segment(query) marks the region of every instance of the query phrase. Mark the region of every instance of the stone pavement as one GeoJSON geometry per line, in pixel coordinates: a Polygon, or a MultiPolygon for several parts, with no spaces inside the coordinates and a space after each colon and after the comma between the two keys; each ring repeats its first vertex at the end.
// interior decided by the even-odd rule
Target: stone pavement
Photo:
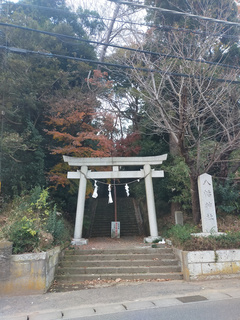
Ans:
{"type": "Polygon", "coordinates": [[[174,305],[180,305],[184,303],[189,303],[207,300],[219,300],[236,298],[240,298],[240,278],[235,279],[229,279],[200,282],[170,281],[156,282],[116,282],[107,287],[95,287],[92,289],[85,289],[77,291],[54,293],[47,293],[43,295],[23,296],[6,297],[0,299],[0,320],[46,320],[71,319],[80,318],[87,319],[88,316],[121,312],[126,312],[130,310],[136,310],[160,307],[170,307],[174,305]]]}

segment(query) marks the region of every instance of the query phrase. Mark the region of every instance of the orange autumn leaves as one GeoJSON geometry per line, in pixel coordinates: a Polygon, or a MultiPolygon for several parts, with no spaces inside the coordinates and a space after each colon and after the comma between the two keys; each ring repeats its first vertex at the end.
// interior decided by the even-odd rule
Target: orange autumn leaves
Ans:
{"type": "MultiPolygon", "coordinates": [[[[47,130],[45,128],[45,132],[52,137],[49,147],[53,155],[56,155],[56,163],[50,171],[48,176],[50,181],[56,187],[60,185],[64,187],[70,183],[66,174],[70,169],[67,164],[63,162],[62,158],[57,155],[67,155],[77,157],[97,157],[122,156],[129,156],[127,149],[133,151],[133,140],[138,140],[138,136],[135,135],[131,138],[120,139],[118,143],[114,137],[117,131],[114,119],[109,119],[112,117],[110,113],[102,114],[97,113],[99,102],[96,97],[96,93],[86,89],[85,90],[75,89],[68,91],[66,95],[60,94],[47,103],[49,106],[45,113],[47,130]],[[118,148],[123,151],[121,146],[125,141],[129,146],[124,148],[124,154],[119,154],[117,150],[118,148]]],[[[96,82],[101,82],[99,78],[101,74],[99,70],[94,73],[92,85],[96,82]]],[[[103,85],[106,86],[106,74],[103,74],[103,85]]],[[[111,85],[108,81],[107,86],[111,85]]],[[[135,151],[139,150],[137,146],[135,151]]]]}

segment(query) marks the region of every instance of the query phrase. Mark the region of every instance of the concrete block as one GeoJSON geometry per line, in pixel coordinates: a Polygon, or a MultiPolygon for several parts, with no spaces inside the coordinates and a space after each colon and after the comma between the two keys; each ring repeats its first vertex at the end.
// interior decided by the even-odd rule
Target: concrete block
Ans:
{"type": "Polygon", "coordinates": [[[213,301],[219,300],[228,299],[230,298],[228,294],[220,292],[204,292],[204,295],[208,300],[213,301]]]}
{"type": "Polygon", "coordinates": [[[121,304],[115,304],[117,305],[113,304],[114,305],[109,304],[111,305],[102,306],[98,306],[94,308],[96,311],[96,315],[101,314],[108,314],[113,313],[122,312],[126,311],[126,308],[121,304]]]}
{"type": "Polygon", "coordinates": [[[15,255],[12,255],[12,261],[26,261],[30,260],[28,261],[41,260],[45,260],[46,258],[47,253],[45,252],[41,252],[39,253],[31,253],[15,255]]]}
{"type": "Polygon", "coordinates": [[[240,262],[239,261],[237,262],[232,262],[232,272],[235,273],[233,274],[240,273],[240,262]]]}
{"type": "Polygon", "coordinates": [[[8,279],[1,279],[0,296],[17,294],[25,294],[42,293],[46,291],[50,285],[54,278],[55,269],[57,265],[58,259],[60,252],[60,246],[46,252],[25,254],[19,255],[11,255],[10,262],[10,266],[7,271],[8,271],[8,279]]]}
{"type": "Polygon", "coordinates": [[[210,263],[215,261],[215,256],[214,251],[194,251],[196,252],[190,251],[192,252],[188,252],[188,263],[197,263],[210,262],[210,263]]]}
{"type": "Polygon", "coordinates": [[[178,300],[174,298],[170,298],[166,299],[162,299],[154,300],[151,302],[157,307],[167,307],[171,306],[182,305],[182,304],[183,303],[178,300]]]}
{"type": "Polygon", "coordinates": [[[240,250],[232,250],[233,260],[234,261],[240,261],[240,250]]]}
{"type": "Polygon", "coordinates": [[[202,274],[202,264],[200,263],[193,263],[195,264],[190,264],[188,265],[189,273],[193,276],[197,276],[202,274]]]}
{"type": "Polygon", "coordinates": [[[235,254],[234,250],[219,250],[215,253],[217,253],[217,256],[218,262],[230,262],[235,260],[235,254]]]}
{"type": "Polygon", "coordinates": [[[220,263],[221,262],[217,263],[206,263],[202,264],[202,273],[207,275],[208,274],[215,274],[213,275],[222,274],[231,274],[232,272],[232,263],[230,262],[220,263]]]}
{"type": "Polygon", "coordinates": [[[135,310],[146,309],[155,307],[153,303],[150,301],[131,301],[133,302],[129,302],[123,303],[123,306],[125,306],[127,310],[132,311],[130,310],[135,310]]]}
{"type": "Polygon", "coordinates": [[[12,244],[13,243],[5,241],[7,242],[0,242],[0,280],[5,280],[9,279],[10,275],[9,272],[11,263],[12,245],[12,244]]]}
{"type": "Polygon", "coordinates": [[[85,307],[87,308],[82,308],[72,309],[64,310],[63,313],[63,317],[60,319],[72,319],[80,317],[86,317],[94,315],[96,315],[96,313],[92,307],[85,307]]]}
{"type": "Polygon", "coordinates": [[[29,320],[57,320],[62,319],[62,313],[59,311],[51,311],[53,312],[40,313],[30,314],[29,316],[29,320]]]}
{"type": "Polygon", "coordinates": [[[27,275],[31,272],[31,265],[29,261],[23,262],[24,261],[20,262],[12,263],[11,268],[11,278],[16,278],[23,277],[27,275]]]}
{"type": "Polygon", "coordinates": [[[26,318],[26,315],[22,315],[20,316],[1,316],[1,320],[26,320],[27,316],[26,318]]]}

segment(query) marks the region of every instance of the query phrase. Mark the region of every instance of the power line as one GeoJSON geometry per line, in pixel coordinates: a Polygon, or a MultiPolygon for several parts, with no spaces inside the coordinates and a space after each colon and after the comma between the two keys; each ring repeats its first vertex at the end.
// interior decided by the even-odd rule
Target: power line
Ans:
{"type": "Polygon", "coordinates": [[[59,38],[65,38],[73,40],[75,40],[87,43],[91,43],[93,44],[107,46],[115,48],[122,49],[138,53],[142,53],[150,55],[161,56],[167,58],[171,58],[175,59],[191,61],[201,63],[212,65],[220,66],[225,68],[229,68],[237,70],[240,69],[240,67],[235,66],[221,63],[208,61],[203,59],[196,59],[167,54],[149,51],[147,50],[134,49],[134,48],[127,47],[96,41],[91,40],[83,39],[79,37],[73,36],[44,31],[15,25],[0,22],[0,25],[7,27],[16,28],[28,31],[40,33],[59,38]]]}
{"type": "MultiPolygon", "coordinates": [[[[209,36],[234,39],[239,39],[239,36],[222,34],[220,33],[213,34],[208,32],[199,31],[191,29],[183,28],[178,28],[167,25],[150,24],[144,23],[139,23],[130,21],[120,20],[116,19],[115,21],[121,23],[125,23],[135,25],[144,26],[152,28],[157,28],[169,30],[174,30],[180,32],[185,32],[209,36]]],[[[62,13],[69,13],[73,15],[77,15],[78,16],[82,14],[77,14],[73,12],[61,9],[49,7],[34,5],[19,3],[11,3],[11,6],[18,6],[33,7],[33,8],[45,10],[58,11],[62,13]]],[[[85,17],[90,17],[101,20],[111,21],[114,20],[110,18],[98,17],[97,17],[93,15],[83,13],[85,17]]],[[[9,5],[9,2],[2,5],[6,5],[10,6],[9,5]]],[[[116,2],[113,0],[108,0],[111,1],[116,2]]],[[[222,21],[224,20],[219,20],[222,21]]]]}
{"type": "Polygon", "coordinates": [[[122,4],[144,8],[152,10],[155,10],[167,13],[184,16],[201,19],[202,20],[224,24],[240,27],[240,23],[236,22],[229,21],[211,18],[209,17],[202,16],[189,13],[166,9],[165,8],[155,7],[137,3],[125,1],[113,0],[107,0],[113,2],[120,4],[122,4]]]}
{"type": "MultiPolygon", "coordinates": [[[[56,54],[48,53],[37,51],[33,51],[20,48],[10,47],[4,46],[0,46],[0,49],[3,49],[13,53],[24,54],[31,54],[44,56],[50,58],[56,58],[72,60],[87,63],[101,65],[109,67],[115,67],[124,69],[128,69],[146,72],[159,73],[163,75],[179,77],[191,78],[196,79],[201,79],[203,78],[198,76],[185,74],[183,73],[171,72],[155,69],[136,67],[127,65],[123,65],[112,63],[104,62],[100,62],[100,61],[74,57],[56,54]]],[[[217,82],[235,84],[240,84],[240,81],[236,80],[231,80],[220,78],[216,78],[206,77],[205,80],[213,81],[217,82]]]]}
{"type": "MultiPolygon", "coordinates": [[[[155,24],[145,23],[140,23],[131,21],[121,20],[116,19],[115,21],[122,24],[138,25],[140,26],[152,28],[165,29],[165,31],[173,30],[179,32],[184,32],[191,33],[208,36],[226,38],[239,40],[239,36],[234,35],[230,35],[219,33],[213,33],[195,30],[192,29],[182,28],[173,27],[168,25],[155,24]]],[[[93,16],[95,15],[83,14],[87,17],[91,17],[94,18],[101,20],[111,21],[114,19],[109,18],[99,17],[93,16]]]]}

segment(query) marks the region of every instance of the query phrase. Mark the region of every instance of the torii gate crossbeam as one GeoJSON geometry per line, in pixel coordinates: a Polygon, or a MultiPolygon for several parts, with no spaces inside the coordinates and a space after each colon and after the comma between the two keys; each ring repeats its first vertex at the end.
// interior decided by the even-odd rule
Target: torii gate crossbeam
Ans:
{"type": "Polygon", "coordinates": [[[68,179],[80,179],[79,186],[77,206],[76,215],[74,237],[72,244],[78,245],[86,244],[87,240],[82,238],[82,232],[84,212],[87,179],[124,179],[133,178],[138,179],[145,178],[145,185],[147,202],[149,223],[150,233],[150,237],[146,238],[150,241],[158,237],[158,232],[156,214],[152,178],[164,177],[164,172],[161,170],[157,170],[151,169],[151,165],[157,165],[162,164],[163,161],[167,159],[166,153],[165,155],[149,157],[117,157],[95,158],[78,158],[66,156],[63,156],[65,162],[66,162],[71,166],[77,166],[81,168],[76,172],[68,172],[68,179]],[[112,171],[93,172],[88,170],[88,166],[94,167],[103,166],[112,166],[112,171]],[[143,166],[143,169],[136,171],[119,171],[119,166],[143,166]]]}

